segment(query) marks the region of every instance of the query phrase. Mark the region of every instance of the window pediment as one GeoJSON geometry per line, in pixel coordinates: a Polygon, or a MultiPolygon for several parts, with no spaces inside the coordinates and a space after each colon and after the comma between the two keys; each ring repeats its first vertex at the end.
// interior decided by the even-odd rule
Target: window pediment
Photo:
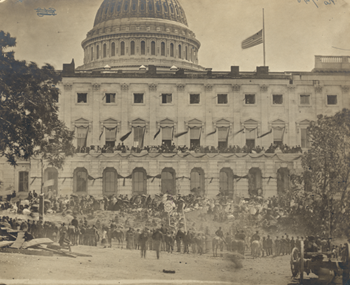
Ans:
{"type": "Polygon", "coordinates": [[[216,121],[215,125],[217,126],[215,127],[229,127],[231,126],[231,122],[225,119],[221,119],[217,121],[216,121]]]}
{"type": "Polygon", "coordinates": [[[147,124],[145,120],[138,118],[134,120],[131,122],[132,127],[145,127],[147,124]]]}
{"type": "Polygon", "coordinates": [[[83,118],[81,118],[74,121],[75,128],[76,127],[88,127],[89,125],[89,121],[83,118]]]}
{"type": "Polygon", "coordinates": [[[160,122],[160,127],[173,127],[174,125],[174,121],[170,119],[167,118],[161,121],[160,122]]]}
{"type": "Polygon", "coordinates": [[[202,127],[203,125],[202,121],[201,121],[197,119],[193,119],[189,121],[188,121],[187,125],[189,125],[187,126],[191,128],[196,127],[202,127]]]}

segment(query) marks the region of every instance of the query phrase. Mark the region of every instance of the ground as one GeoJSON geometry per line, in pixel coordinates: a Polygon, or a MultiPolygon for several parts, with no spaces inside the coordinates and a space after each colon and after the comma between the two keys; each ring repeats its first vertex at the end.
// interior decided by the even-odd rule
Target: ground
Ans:
{"type": "Polygon", "coordinates": [[[92,257],[80,257],[74,258],[59,256],[47,257],[5,253],[0,253],[0,284],[91,284],[224,284],[255,285],[259,284],[278,285],[297,284],[291,277],[289,256],[271,257],[252,259],[248,252],[242,261],[243,267],[239,269],[235,268],[235,264],[227,257],[229,253],[223,252],[223,256],[213,257],[211,253],[200,256],[196,254],[186,254],[161,252],[161,258],[157,260],[155,251],[147,251],[146,259],[141,259],[139,250],[133,250],[121,249],[114,243],[112,248],[77,246],[72,247],[72,251],[92,255],[92,257]],[[175,274],[163,273],[163,269],[168,270],[174,270],[175,274]]]}

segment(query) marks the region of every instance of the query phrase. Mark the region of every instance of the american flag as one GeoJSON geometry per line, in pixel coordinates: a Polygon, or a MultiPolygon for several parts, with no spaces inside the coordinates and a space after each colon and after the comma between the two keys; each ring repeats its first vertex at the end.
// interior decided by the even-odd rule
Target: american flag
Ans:
{"type": "Polygon", "coordinates": [[[260,44],[263,43],[262,30],[259,31],[259,32],[251,36],[243,41],[241,45],[242,49],[246,49],[260,44]]]}

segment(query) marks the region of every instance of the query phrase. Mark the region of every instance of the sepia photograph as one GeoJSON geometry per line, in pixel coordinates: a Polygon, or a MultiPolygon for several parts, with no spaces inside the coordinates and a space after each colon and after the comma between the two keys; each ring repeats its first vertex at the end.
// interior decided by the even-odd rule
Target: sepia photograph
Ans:
{"type": "Polygon", "coordinates": [[[121,284],[350,285],[350,0],[0,0],[0,285],[108,285],[121,284]]]}

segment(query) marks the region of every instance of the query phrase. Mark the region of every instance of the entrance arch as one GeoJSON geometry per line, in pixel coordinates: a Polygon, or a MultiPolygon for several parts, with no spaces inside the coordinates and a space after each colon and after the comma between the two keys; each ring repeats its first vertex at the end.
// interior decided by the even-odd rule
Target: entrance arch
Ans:
{"type": "Polygon", "coordinates": [[[172,168],[164,168],[161,173],[161,192],[164,194],[176,195],[176,183],[175,179],[176,177],[176,173],[174,169],[172,168]]]}

